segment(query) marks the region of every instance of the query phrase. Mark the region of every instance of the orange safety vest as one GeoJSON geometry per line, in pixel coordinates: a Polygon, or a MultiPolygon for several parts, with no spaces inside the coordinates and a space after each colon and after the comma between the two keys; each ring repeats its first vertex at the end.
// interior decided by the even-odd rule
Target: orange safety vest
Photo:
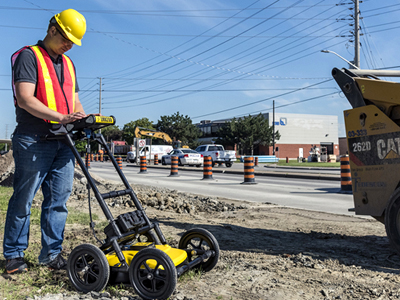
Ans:
{"type": "MultiPolygon", "coordinates": [[[[48,53],[42,48],[38,46],[25,46],[13,54],[11,59],[13,67],[17,57],[24,49],[29,48],[33,51],[36,57],[37,61],[38,80],[36,90],[36,98],[38,99],[49,108],[62,114],[69,114],[75,111],[75,91],[76,77],[74,68],[71,59],[65,55],[62,55],[63,63],[63,74],[64,80],[62,88],[59,81],[52,61],[48,53]]],[[[14,75],[12,81],[14,96],[14,104],[17,105],[14,81],[14,75]]],[[[46,122],[55,123],[59,122],[45,120],[46,122]]]]}

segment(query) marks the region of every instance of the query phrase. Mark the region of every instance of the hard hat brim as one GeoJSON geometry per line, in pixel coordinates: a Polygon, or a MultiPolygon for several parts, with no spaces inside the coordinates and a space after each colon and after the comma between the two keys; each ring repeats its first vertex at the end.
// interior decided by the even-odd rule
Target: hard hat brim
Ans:
{"type": "Polygon", "coordinates": [[[80,42],[82,41],[76,38],[71,34],[67,32],[66,33],[63,29],[63,32],[67,35],[68,39],[74,43],[75,44],[79,46],[81,46],[82,43],[80,42]]]}

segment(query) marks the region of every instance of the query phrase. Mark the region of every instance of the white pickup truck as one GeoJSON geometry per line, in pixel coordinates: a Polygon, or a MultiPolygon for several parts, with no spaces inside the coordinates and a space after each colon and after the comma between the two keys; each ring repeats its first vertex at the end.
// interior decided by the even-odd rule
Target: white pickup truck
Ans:
{"type": "Polygon", "coordinates": [[[227,167],[231,167],[234,161],[236,161],[236,152],[233,150],[225,150],[223,146],[222,145],[214,144],[208,144],[206,145],[202,145],[196,148],[195,152],[196,151],[204,156],[211,156],[212,158],[212,166],[214,167],[215,163],[220,165],[224,163],[227,167]]]}

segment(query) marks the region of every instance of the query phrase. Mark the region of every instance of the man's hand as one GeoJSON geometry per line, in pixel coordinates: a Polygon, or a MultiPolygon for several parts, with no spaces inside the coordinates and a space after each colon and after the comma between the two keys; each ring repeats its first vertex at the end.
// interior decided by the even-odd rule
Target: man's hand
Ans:
{"type": "Polygon", "coordinates": [[[61,120],[60,123],[65,124],[70,123],[83,118],[87,116],[84,112],[75,112],[67,115],[63,115],[61,120]]]}

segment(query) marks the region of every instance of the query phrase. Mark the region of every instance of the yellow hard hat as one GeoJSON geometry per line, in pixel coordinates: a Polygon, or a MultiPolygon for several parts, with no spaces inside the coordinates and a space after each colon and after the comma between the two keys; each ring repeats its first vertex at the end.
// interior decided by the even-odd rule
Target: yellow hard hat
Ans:
{"type": "Polygon", "coordinates": [[[86,31],[86,21],[83,15],[73,9],[67,9],[55,15],[54,17],[58,24],[69,39],[75,44],[81,46],[81,40],[84,35],[86,31]]]}

